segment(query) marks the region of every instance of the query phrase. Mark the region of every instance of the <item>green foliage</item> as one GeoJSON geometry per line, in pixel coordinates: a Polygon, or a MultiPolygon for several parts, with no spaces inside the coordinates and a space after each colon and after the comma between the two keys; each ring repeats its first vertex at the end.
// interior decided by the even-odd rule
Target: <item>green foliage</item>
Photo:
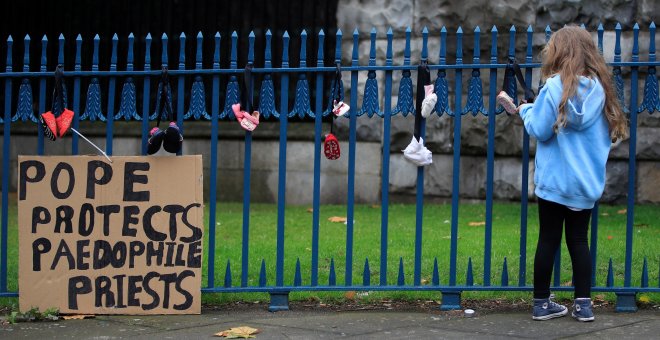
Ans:
{"type": "Polygon", "coordinates": [[[7,321],[13,324],[20,322],[27,322],[50,321],[55,321],[59,320],[59,308],[50,308],[44,311],[45,312],[40,312],[38,308],[34,307],[29,310],[25,312],[20,312],[16,307],[16,305],[12,306],[12,310],[8,316],[7,321]]]}

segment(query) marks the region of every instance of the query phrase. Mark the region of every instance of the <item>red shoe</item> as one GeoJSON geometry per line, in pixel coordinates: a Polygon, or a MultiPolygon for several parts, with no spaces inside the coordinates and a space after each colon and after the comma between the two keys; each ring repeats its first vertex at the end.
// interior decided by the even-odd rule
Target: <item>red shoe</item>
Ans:
{"type": "Polygon", "coordinates": [[[330,133],[325,136],[324,147],[324,153],[326,158],[330,160],[335,160],[340,158],[340,148],[339,143],[336,137],[331,133],[330,133]]]}
{"type": "Polygon", "coordinates": [[[70,128],[71,126],[74,115],[74,112],[70,110],[66,109],[64,109],[60,116],[56,118],[58,135],[59,138],[62,138],[70,128]]]}
{"type": "Polygon", "coordinates": [[[42,113],[39,117],[44,133],[44,135],[52,141],[56,140],[57,134],[57,123],[56,119],[51,111],[45,112],[47,113],[42,113]]]}

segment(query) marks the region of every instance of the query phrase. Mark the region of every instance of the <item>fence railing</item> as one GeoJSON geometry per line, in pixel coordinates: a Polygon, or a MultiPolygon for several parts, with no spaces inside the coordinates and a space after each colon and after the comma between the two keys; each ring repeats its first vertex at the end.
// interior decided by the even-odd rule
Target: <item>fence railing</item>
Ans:
{"type": "MultiPolygon", "coordinates": [[[[178,125],[185,131],[186,121],[209,121],[211,128],[209,144],[210,152],[207,283],[202,292],[266,292],[271,294],[271,310],[288,309],[288,296],[291,291],[442,291],[442,310],[459,308],[462,291],[528,291],[532,289],[527,273],[527,239],[529,136],[523,133],[519,270],[517,283],[509,283],[506,257],[502,267],[502,281],[498,284],[491,282],[493,267],[492,254],[495,122],[501,109],[496,108],[497,72],[506,68],[505,57],[516,57],[516,36],[525,36],[527,49],[522,63],[528,87],[533,84],[532,70],[541,66],[533,57],[533,28],[519,35],[514,26],[508,30],[508,51],[498,51],[498,31],[494,26],[490,32],[491,48],[487,63],[482,63],[480,53],[480,28],[474,30],[474,52],[470,63],[464,63],[463,29],[455,31],[455,63],[447,64],[448,31],[443,27],[439,34],[438,64],[429,64],[428,29],[422,29],[421,61],[437,72],[435,91],[438,96],[434,114],[453,121],[453,171],[449,263],[446,284],[441,282],[436,258],[429,282],[422,282],[422,243],[424,195],[424,169],[419,167],[417,173],[413,283],[405,282],[403,262],[399,262],[397,282],[387,277],[392,265],[388,264],[388,225],[391,116],[414,114],[412,75],[417,66],[411,64],[411,29],[406,29],[403,63],[395,65],[393,58],[393,29],[388,30],[384,65],[377,65],[376,30],[370,32],[369,65],[359,65],[359,33],[356,29],[351,36],[353,45],[350,65],[340,65],[343,72],[350,72],[347,207],[344,284],[337,284],[333,258],[327,273],[328,282],[320,282],[319,249],[319,215],[321,180],[322,119],[330,113],[324,84],[336,69],[336,65],[324,65],[324,31],[318,32],[317,65],[307,66],[307,32],[301,32],[300,65],[289,65],[289,33],[279,37],[283,46],[282,65],[271,65],[271,45],[273,37],[269,30],[265,36],[265,66],[253,68],[253,73],[262,80],[258,90],[258,106],[263,118],[280,121],[276,248],[274,258],[276,271],[274,283],[269,284],[263,260],[256,285],[249,280],[250,184],[252,133],[245,132],[244,152],[242,250],[240,283],[234,284],[228,262],[222,283],[215,267],[216,252],[218,136],[218,121],[235,119],[231,106],[240,100],[239,76],[245,70],[237,64],[237,33],[231,35],[231,56],[228,68],[220,63],[220,34],[214,36],[213,67],[202,68],[202,34],[196,36],[195,69],[185,69],[185,35],[181,34],[177,64],[171,63],[166,34],[161,37],[162,51],[160,66],[167,66],[174,81],[173,92],[178,125]],[[475,285],[471,261],[464,281],[459,283],[457,271],[461,122],[468,113],[488,116],[487,165],[482,285],[475,285]],[[314,120],[313,194],[311,228],[311,259],[308,285],[302,285],[300,262],[296,267],[293,282],[285,282],[285,186],[287,179],[287,127],[292,116],[314,120]],[[382,119],[383,133],[382,141],[381,226],[380,260],[377,281],[372,283],[369,262],[365,260],[362,282],[353,278],[354,268],[362,259],[354,259],[354,237],[356,146],[357,118],[364,119],[382,119]],[[358,80],[360,71],[368,73],[362,103],[358,104],[358,80]],[[399,83],[397,104],[393,106],[394,72],[403,72],[399,83]],[[489,90],[485,104],[481,72],[488,72],[489,90]],[[471,71],[465,100],[462,71],[471,71]],[[295,82],[295,99],[290,107],[290,82],[295,82]],[[377,77],[383,77],[385,86],[381,100],[377,77]],[[221,79],[227,79],[225,89],[221,92],[221,79]],[[212,83],[210,90],[205,88],[204,81],[212,83]],[[187,97],[190,107],[184,108],[187,97]],[[310,90],[312,80],[316,89],[310,90]]],[[[82,38],[77,36],[75,56],[64,56],[65,39],[60,35],[58,64],[63,64],[66,58],[75,58],[74,68],[65,70],[67,84],[73,88],[71,106],[76,115],[72,127],[77,128],[80,121],[95,121],[106,126],[106,152],[113,154],[114,121],[141,121],[142,154],[146,154],[149,121],[156,118],[151,102],[153,83],[162,72],[151,59],[152,37],[145,38],[145,57],[141,71],[133,67],[141,62],[133,59],[134,36],[128,36],[127,68],[117,70],[117,46],[119,41],[116,35],[112,39],[111,63],[108,70],[99,70],[99,37],[84,44],[93,44],[92,68],[84,71],[81,66],[82,38]],[[89,81],[86,96],[81,87],[83,78],[89,81]],[[124,80],[121,95],[116,94],[118,82],[124,80]]],[[[617,310],[636,310],[635,295],[641,292],[660,292],[660,287],[649,287],[647,259],[633,257],[633,226],[635,214],[635,186],[637,113],[660,111],[655,51],[655,24],[650,24],[648,60],[639,60],[639,25],[633,27],[632,59],[628,62],[621,59],[621,25],[616,26],[614,58],[610,63],[619,97],[630,116],[630,138],[624,284],[615,287],[612,277],[613,269],[610,261],[606,286],[594,286],[592,291],[617,293],[617,310]],[[639,284],[632,282],[632,263],[644,263],[639,284]],[[630,69],[630,92],[624,94],[623,68],[630,69]],[[645,69],[646,77],[641,104],[638,79],[645,69]]],[[[4,114],[0,119],[3,126],[0,296],[17,296],[17,292],[7,291],[8,211],[12,125],[19,121],[37,123],[36,112],[45,112],[49,96],[47,80],[53,76],[46,57],[49,40],[41,39],[41,66],[38,71],[29,69],[31,37],[27,36],[23,40],[24,56],[22,65],[12,60],[13,37],[8,37],[6,70],[0,76],[4,81],[4,114]]],[[[591,252],[595,285],[598,223],[598,204],[592,212],[591,252]]],[[[558,253],[552,290],[573,290],[559,281],[560,262],[558,253]]],[[[336,32],[335,64],[341,64],[343,32],[336,32]]],[[[36,155],[44,154],[44,135],[38,128],[36,155]]],[[[249,34],[248,65],[254,62],[254,34],[249,34]]],[[[598,46],[602,53],[604,30],[601,24],[597,29],[598,46]]],[[[78,154],[79,138],[73,134],[71,154],[78,154]]],[[[517,91],[515,80],[511,77],[506,90],[512,95],[517,91]]],[[[545,38],[550,38],[551,29],[546,27],[545,38]]],[[[426,133],[423,122],[420,136],[426,133]]]]}

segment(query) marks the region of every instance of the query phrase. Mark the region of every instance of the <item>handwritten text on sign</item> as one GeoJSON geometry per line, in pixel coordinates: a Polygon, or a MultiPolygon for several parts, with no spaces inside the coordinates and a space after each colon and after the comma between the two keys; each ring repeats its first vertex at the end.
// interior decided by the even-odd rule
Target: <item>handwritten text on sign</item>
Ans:
{"type": "Polygon", "coordinates": [[[34,157],[20,156],[19,161],[18,177],[19,227],[19,299],[21,310],[37,307],[43,310],[57,306],[61,312],[111,314],[163,314],[200,313],[201,267],[203,224],[201,156],[163,157],[113,157],[113,164],[101,157],[85,156],[57,157],[34,157]]]}

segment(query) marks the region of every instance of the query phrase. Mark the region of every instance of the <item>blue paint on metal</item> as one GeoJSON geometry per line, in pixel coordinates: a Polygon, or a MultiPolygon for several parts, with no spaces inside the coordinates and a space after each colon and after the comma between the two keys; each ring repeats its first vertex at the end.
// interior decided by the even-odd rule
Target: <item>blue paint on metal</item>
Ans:
{"type": "MultiPolygon", "coordinates": [[[[37,124],[38,121],[33,111],[33,103],[32,88],[29,79],[24,78],[19,88],[19,94],[16,113],[10,122],[14,122],[20,120],[24,122],[29,120],[37,124]]],[[[24,41],[24,59],[23,72],[29,72],[29,53],[30,39],[29,35],[26,35],[24,41]]],[[[0,123],[4,122],[3,121],[2,117],[0,117],[0,123]]]]}
{"type": "MultiPolygon", "coordinates": [[[[114,125],[114,115],[115,87],[116,78],[111,76],[109,79],[108,88],[108,99],[106,117],[107,117],[106,128],[106,145],[105,147],[107,155],[113,155],[113,141],[114,131],[113,133],[114,125]]],[[[118,38],[115,33],[112,38],[112,50],[110,66],[110,71],[116,71],[117,69],[116,65],[117,61],[117,50],[118,38]]]]}
{"type": "MultiPolygon", "coordinates": [[[[452,202],[450,244],[450,261],[449,266],[450,270],[449,279],[449,285],[452,286],[456,285],[457,246],[458,232],[459,194],[460,160],[461,126],[461,114],[454,115],[454,137],[453,142],[454,148],[452,174],[452,202]]],[[[462,69],[456,69],[455,84],[455,112],[461,113],[461,96],[462,90],[461,85],[462,81],[462,69]]],[[[462,63],[462,38],[463,32],[460,26],[457,31],[457,41],[456,64],[462,63]]]]}
{"type": "MultiPolygon", "coordinates": [[[[228,82],[226,89],[225,101],[224,108],[223,112],[219,116],[220,119],[229,119],[234,120],[235,118],[232,109],[232,105],[240,102],[240,98],[239,87],[238,81],[235,75],[231,75],[228,82]]],[[[234,31],[231,36],[231,52],[230,69],[237,69],[237,41],[238,37],[236,31],[234,31]]]]}
{"type": "MultiPolygon", "coordinates": [[[[212,101],[211,132],[210,145],[210,152],[211,156],[210,163],[210,167],[214,171],[210,171],[209,206],[209,235],[215,235],[217,201],[216,197],[217,193],[217,182],[218,150],[218,118],[220,106],[219,101],[220,82],[219,75],[213,75],[212,95],[211,93],[212,101]]],[[[214,287],[215,277],[214,278],[215,254],[215,237],[208,237],[209,243],[207,270],[207,283],[209,288],[214,287]]],[[[220,69],[220,45],[221,35],[217,31],[214,37],[214,46],[213,69],[220,69]]]]}
{"type": "Polygon", "coordinates": [[[469,257],[468,262],[466,274],[466,281],[465,285],[467,286],[471,286],[474,285],[473,271],[471,257],[469,257]]]}
{"type": "MultiPolygon", "coordinates": [[[[351,71],[351,97],[350,104],[349,143],[348,166],[347,201],[346,255],[345,272],[345,285],[348,286],[352,285],[353,252],[354,205],[355,177],[356,141],[357,111],[357,99],[358,71],[351,71]]],[[[352,66],[358,66],[359,40],[359,33],[357,27],[353,33],[352,66]]]]}
{"type": "MultiPolygon", "coordinates": [[[[380,273],[379,284],[383,286],[387,285],[388,228],[389,224],[389,190],[390,162],[391,119],[392,71],[390,70],[385,72],[384,116],[383,125],[383,151],[381,193],[381,231],[380,254],[380,273]]],[[[387,32],[386,66],[391,66],[393,62],[393,50],[392,46],[393,38],[393,32],[391,26],[387,32]]]]}
{"type": "Polygon", "coordinates": [[[616,294],[617,298],[615,312],[636,312],[638,309],[636,303],[636,292],[617,292],[616,294]]]}
{"type": "MultiPolygon", "coordinates": [[[[136,88],[132,77],[127,77],[123,86],[119,110],[115,116],[115,120],[123,119],[127,121],[132,120],[141,120],[141,116],[137,113],[136,102],[136,88]]],[[[133,50],[134,40],[134,36],[131,32],[128,37],[128,47],[127,68],[128,72],[133,70],[133,61],[134,55],[133,50]]]]}
{"type": "Polygon", "coordinates": [[[508,270],[507,259],[508,258],[504,257],[504,260],[502,272],[501,285],[503,287],[507,287],[509,284],[508,270]]]}
{"type": "MultiPolygon", "coordinates": [[[[287,141],[288,107],[288,98],[289,78],[287,74],[283,74],[281,78],[281,84],[280,115],[279,119],[280,125],[279,157],[278,190],[278,211],[276,261],[276,286],[284,286],[284,242],[285,216],[286,160],[287,141]]],[[[290,37],[286,30],[283,35],[283,44],[282,67],[288,67],[289,57],[288,59],[290,37]]]]}
{"type": "MultiPolygon", "coordinates": [[[[632,262],[632,257],[634,218],[634,210],[636,190],[636,153],[637,131],[637,114],[638,92],[638,67],[631,67],[631,81],[630,114],[630,130],[629,149],[628,172],[627,218],[626,229],[625,265],[624,276],[624,287],[631,287],[632,262]]],[[[633,27],[633,38],[632,59],[633,63],[638,61],[638,45],[639,25],[636,23],[633,27]]]]}
{"type": "MultiPolygon", "coordinates": [[[[274,86],[271,74],[265,74],[263,78],[259,98],[259,113],[267,120],[271,115],[276,118],[279,118],[279,114],[276,110],[275,105],[275,93],[274,86]]],[[[272,34],[269,29],[266,33],[265,62],[265,68],[272,68],[271,55],[271,46],[272,34]]]]}
{"type": "Polygon", "coordinates": [[[270,292],[270,304],[268,310],[271,312],[285,311],[289,310],[289,291],[279,291],[275,292],[270,292]]]}
{"type": "Polygon", "coordinates": [[[300,259],[298,258],[296,262],[295,272],[294,277],[294,283],[293,285],[297,287],[300,286],[301,286],[302,282],[301,273],[300,263],[300,259]]]}
{"type": "MultiPolygon", "coordinates": [[[[142,132],[142,144],[141,155],[147,155],[147,150],[149,127],[149,113],[151,82],[151,77],[147,75],[143,80],[143,91],[142,114],[141,118],[142,122],[141,130],[142,132]]],[[[145,50],[144,71],[147,72],[151,70],[151,46],[152,38],[149,32],[145,38],[145,50]]],[[[215,171],[213,171],[211,176],[214,176],[215,171]]],[[[210,201],[215,203],[215,200],[210,201]]]]}
{"type": "MultiPolygon", "coordinates": [[[[639,114],[646,109],[651,114],[655,111],[660,112],[660,95],[658,83],[658,78],[656,74],[656,68],[653,66],[649,66],[644,88],[643,101],[638,110],[639,114]]],[[[655,36],[656,28],[655,23],[651,22],[649,29],[649,53],[648,60],[651,62],[655,62],[656,58],[655,36]]]]}
{"type": "Polygon", "coordinates": [[[405,284],[404,264],[403,263],[402,257],[400,257],[398,272],[397,285],[400,286],[404,286],[405,284]]]}
{"type": "Polygon", "coordinates": [[[451,310],[457,310],[461,309],[461,291],[442,291],[442,299],[441,303],[440,310],[446,311],[451,310]]]}
{"type": "MultiPolygon", "coordinates": [[[[453,113],[449,107],[448,84],[446,77],[446,72],[443,68],[438,70],[437,78],[434,85],[434,90],[437,96],[435,111],[438,116],[442,116],[443,112],[453,117],[453,113]]],[[[447,31],[444,25],[441,30],[440,39],[439,64],[443,66],[446,65],[446,39],[447,31]]]]}
{"type": "MultiPolygon", "coordinates": [[[[396,107],[392,109],[392,116],[400,113],[405,117],[409,114],[414,114],[415,110],[413,100],[413,85],[410,70],[404,70],[402,73],[402,78],[399,85],[398,98],[396,107]]],[[[411,53],[410,48],[411,30],[409,26],[405,31],[406,43],[404,53],[404,60],[403,65],[406,66],[410,65],[410,55],[411,53]]]]}
{"type": "Polygon", "coordinates": [[[597,30],[597,43],[599,51],[600,54],[603,55],[603,41],[604,29],[602,23],[599,23],[597,30]]]}
{"type": "MultiPolygon", "coordinates": [[[[313,186],[312,221],[311,268],[311,286],[318,286],[318,249],[319,245],[320,193],[321,152],[322,120],[322,114],[317,114],[315,117],[314,127],[315,131],[314,138],[314,155],[313,186]]],[[[315,108],[316,112],[323,112],[323,84],[324,74],[320,72],[316,74],[316,97],[315,108]]],[[[317,67],[323,67],[324,63],[323,59],[324,32],[321,30],[318,37],[317,67]]],[[[338,29],[336,43],[340,48],[341,42],[341,31],[338,29]]],[[[339,49],[339,55],[341,58],[341,49],[339,49]]]]}
{"type": "MultiPolygon", "coordinates": [[[[99,120],[105,122],[106,118],[101,110],[101,91],[98,78],[92,78],[88,87],[86,104],[84,113],[80,118],[80,120],[85,120],[94,121],[99,120]]],[[[98,70],[98,53],[100,37],[97,34],[94,39],[94,48],[93,57],[92,70],[98,70]]]]}
{"type": "Polygon", "coordinates": [[[64,55],[65,39],[62,33],[59,36],[58,41],[59,39],[58,50],[58,64],[64,64],[64,55]]]}
{"type": "MultiPolygon", "coordinates": [[[[469,81],[468,90],[468,96],[466,106],[463,110],[462,115],[471,112],[474,117],[475,116],[480,113],[487,115],[483,102],[482,87],[482,82],[479,69],[477,68],[472,70],[472,76],[469,81]]],[[[474,49],[473,64],[480,64],[480,46],[479,48],[480,29],[478,25],[474,31],[475,36],[474,39],[474,49]]]]}
{"type": "MultiPolygon", "coordinates": [[[[522,192],[521,203],[520,236],[521,234],[520,243],[519,276],[518,286],[526,286],[527,262],[527,240],[528,218],[528,196],[529,190],[528,186],[529,178],[529,159],[530,137],[526,129],[523,128],[522,153],[521,169],[522,174],[521,185],[522,192]]],[[[532,52],[533,44],[532,40],[533,32],[531,25],[527,28],[527,50],[525,62],[528,63],[532,62],[532,52]]],[[[528,67],[525,71],[525,81],[527,86],[531,89],[532,81],[532,69],[528,67]]],[[[546,39],[549,39],[549,27],[547,27],[546,35],[546,39]]]]}
{"type": "Polygon", "coordinates": [[[370,279],[371,273],[370,271],[368,258],[366,258],[365,261],[363,275],[363,286],[370,286],[370,279]]]}
{"type": "MultiPolygon", "coordinates": [[[[185,134],[184,119],[184,96],[185,78],[184,74],[179,74],[177,82],[177,108],[176,110],[177,114],[175,115],[176,119],[176,123],[181,134],[185,134]]],[[[180,40],[179,49],[180,51],[178,69],[181,70],[185,70],[185,46],[186,36],[182,32],[179,38],[180,40]]],[[[183,149],[182,147],[177,153],[177,157],[178,156],[182,155],[183,149]]]]}
{"type": "Polygon", "coordinates": [[[612,259],[610,256],[608,266],[608,270],[606,282],[606,286],[609,287],[613,287],[614,285],[613,267],[612,263],[612,259]]]}
{"type": "Polygon", "coordinates": [[[648,276],[647,259],[645,256],[644,259],[641,277],[640,283],[640,287],[644,288],[648,287],[648,276]]]}
{"type": "Polygon", "coordinates": [[[432,285],[435,286],[439,286],[439,272],[437,260],[437,256],[436,258],[434,258],[433,272],[432,277],[432,285]]]}
{"type": "MultiPolygon", "coordinates": [[[[379,108],[378,89],[378,82],[376,78],[376,72],[371,69],[368,73],[368,78],[366,81],[365,86],[362,106],[356,116],[361,116],[366,113],[370,118],[375,114],[382,117],[383,115],[379,108]]],[[[377,32],[375,28],[372,28],[370,35],[371,44],[370,49],[370,53],[369,66],[376,66],[376,42],[377,32]]]]}
{"type": "MultiPolygon", "coordinates": [[[[302,120],[306,115],[314,119],[314,114],[311,110],[309,85],[305,73],[300,73],[298,76],[298,81],[296,87],[296,92],[293,109],[288,114],[289,117],[295,117],[296,115],[302,120]]],[[[307,67],[306,62],[306,56],[307,34],[304,29],[301,34],[300,66],[301,67],[307,67]]]]}
{"type": "MultiPolygon", "coordinates": [[[[490,69],[489,92],[488,125],[487,154],[486,197],[486,208],[484,238],[484,262],[483,285],[490,286],[491,278],[492,230],[493,199],[494,183],[494,145],[496,116],[495,114],[497,86],[497,69],[490,69]]],[[[497,63],[497,30],[494,25],[491,31],[491,50],[490,63],[497,63]]]]}
{"type": "Polygon", "coordinates": [[[334,258],[331,258],[329,273],[328,280],[329,283],[327,284],[330,286],[335,286],[336,284],[336,275],[335,271],[334,258]]]}
{"type": "MultiPolygon", "coordinates": [[[[80,103],[80,95],[81,81],[80,77],[74,77],[74,88],[73,109],[74,115],[72,123],[72,127],[77,130],[79,129],[80,103]]],[[[81,56],[82,38],[79,33],[76,39],[76,52],[74,68],[75,71],[81,71],[81,56]]],[[[72,140],[72,155],[77,155],[79,150],[79,136],[74,133],[71,134],[72,140]]]]}
{"type": "MultiPolygon", "coordinates": [[[[3,144],[2,148],[3,152],[2,161],[2,187],[1,198],[2,196],[1,208],[0,231],[1,229],[0,242],[0,293],[7,293],[8,269],[8,263],[7,259],[8,249],[8,206],[9,200],[8,196],[9,190],[9,164],[11,155],[10,148],[10,133],[12,86],[12,79],[8,78],[5,81],[5,94],[4,99],[5,103],[3,119],[3,144]]],[[[7,40],[7,53],[6,72],[12,71],[12,50],[13,40],[10,34],[7,40]]]]}
{"type": "MultiPolygon", "coordinates": [[[[46,78],[42,77],[39,81],[39,107],[38,114],[46,112],[45,104],[46,102],[46,78]]],[[[42,43],[41,50],[42,52],[41,57],[41,61],[40,72],[46,72],[47,66],[47,46],[48,40],[45,34],[41,41],[42,43]]],[[[37,150],[37,155],[44,155],[44,134],[43,129],[37,129],[38,133],[37,150]]]]}
{"type": "Polygon", "coordinates": [[[260,265],[259,283],[259,287],[265,287],[267,284],[267,277],[266,268],[265,259],[262,259],[261,266],[260,265]]]}
{"type": "MultiPolygon", "coordinates": [[[[628,107],[625,104],[624,87],[624,83],[623,79],[621,75],[621,67],[615,66],[613,69],[613,76],[614,84],[618,99],[625,113],[629,113],[628,107]]],[[[614,56],[613,58],[615,63],[621,61],[621,26],[618,22],[615,28],[615,43],[614,56]]]]}
{"type": "Polygon", "coordinates": [[[225,288],[228,288],[232,286],[232,277],[230,261],[228,259],[225,272],[224,285],[225,288]]]}
{"type": "MultiPolygon", "coordinates": [[[[184,117],[184,119],[190,119],[191,117],[195,120],[211,120],[211,116],[207,113],[206,106],[205,86],[202,77],[198,75],[195,78],[191,90],[189,110],[184,117]]],[[[196,64],[195,69],[198,70],[202,68],[202,50],[203,36],[200,31],[197,36],[196,64]]]]}

